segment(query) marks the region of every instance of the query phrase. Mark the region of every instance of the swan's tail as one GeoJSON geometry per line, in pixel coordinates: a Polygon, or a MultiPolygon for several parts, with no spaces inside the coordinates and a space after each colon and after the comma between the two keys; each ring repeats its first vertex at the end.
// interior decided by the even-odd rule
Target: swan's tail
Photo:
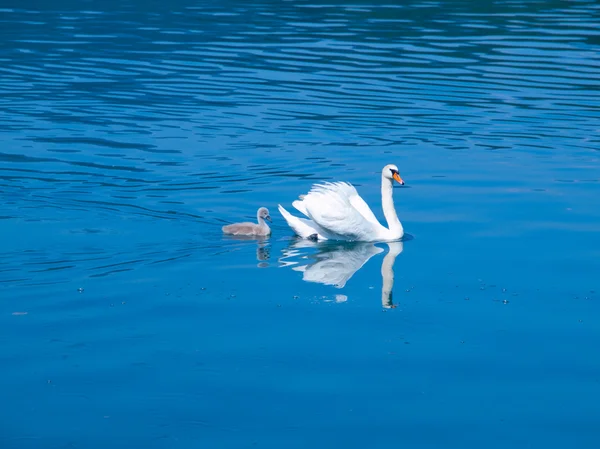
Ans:
{"type": "Polygon", "coordinates": [[[310,220],[296,217],[292,215],[285,209],[280,205],[278,206],[279,211],[288,224],[293,230],[297,235],[303,238],[308,238],[317,235],[319,239],[325,239],[321,236],[320,236],[315,224],[310,220]]]}

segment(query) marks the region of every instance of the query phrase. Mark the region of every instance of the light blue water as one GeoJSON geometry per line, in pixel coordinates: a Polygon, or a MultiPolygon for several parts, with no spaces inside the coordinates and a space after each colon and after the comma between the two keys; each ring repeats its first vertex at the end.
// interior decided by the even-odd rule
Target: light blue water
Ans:
{"type": "Polygon", "coordinates": [[[600,448],[600,36],[600,5],[594,1],[440,2],[190,1],[90,1],[14,2],[0,2],[0,236],[0,445],[3,449],[58,448],[393,448],[600,448]],[[400,245],[308,245],[296,241],[275,208],[279,202],[287,206],[317,180],[352,181],[380,219],[379,172],[386,163],[397,163],[407,186],[395,189],[396,207],[409,237],[400,245]],[[262,242],[222,237],[222,224],[251,219],[262,205],[269,207],[274,218],[272,238],[262,242]]]}

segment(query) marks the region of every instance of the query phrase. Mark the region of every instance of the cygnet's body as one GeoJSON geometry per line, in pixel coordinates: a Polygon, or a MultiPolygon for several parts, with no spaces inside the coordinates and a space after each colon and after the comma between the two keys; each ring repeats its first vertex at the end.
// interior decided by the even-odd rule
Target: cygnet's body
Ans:
{"type": "Polygon", "coordinates": [[[228,225],[223,227],[222,229],[224,233],[232,235],[261,236],[267,236],[271,234],[271,230],[265,221],[266,220],[271,221],[271,217],[267,208],[262,207],[257,210],[257,223],[245,222],[228,225]]]}

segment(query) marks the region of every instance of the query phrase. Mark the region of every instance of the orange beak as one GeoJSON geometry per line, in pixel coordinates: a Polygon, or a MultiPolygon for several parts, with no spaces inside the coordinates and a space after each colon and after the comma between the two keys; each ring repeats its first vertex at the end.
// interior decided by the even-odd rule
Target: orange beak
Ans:
{"type": "Polygon", "coordinates": [[[404,185],[404,182],[397,172],[393,174],[393,179],[397,181],[400,185],[404,185]]]}

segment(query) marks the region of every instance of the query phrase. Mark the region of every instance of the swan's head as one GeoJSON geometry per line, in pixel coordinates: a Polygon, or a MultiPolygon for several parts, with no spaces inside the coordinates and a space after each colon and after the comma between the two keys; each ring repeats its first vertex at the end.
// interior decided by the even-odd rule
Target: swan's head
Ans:
{"type": "Polygon", "coordinates": [[[266,207],[262,207],[258,209],[257,213],[257,217],[260,219],[268,220],[270,222],[272,221],[270,216],[269,211],[266,207]]]}
{"type": "Polygon", "coordinates": [[[394,180],[398,182],[400,185],[404,185],[404,182],[400,176],[399,173],[397,166],[393,164],[388,164],[383,168],[382,173],[382,177],[383,177],[390,180],[390,181],[394,180]]]}

